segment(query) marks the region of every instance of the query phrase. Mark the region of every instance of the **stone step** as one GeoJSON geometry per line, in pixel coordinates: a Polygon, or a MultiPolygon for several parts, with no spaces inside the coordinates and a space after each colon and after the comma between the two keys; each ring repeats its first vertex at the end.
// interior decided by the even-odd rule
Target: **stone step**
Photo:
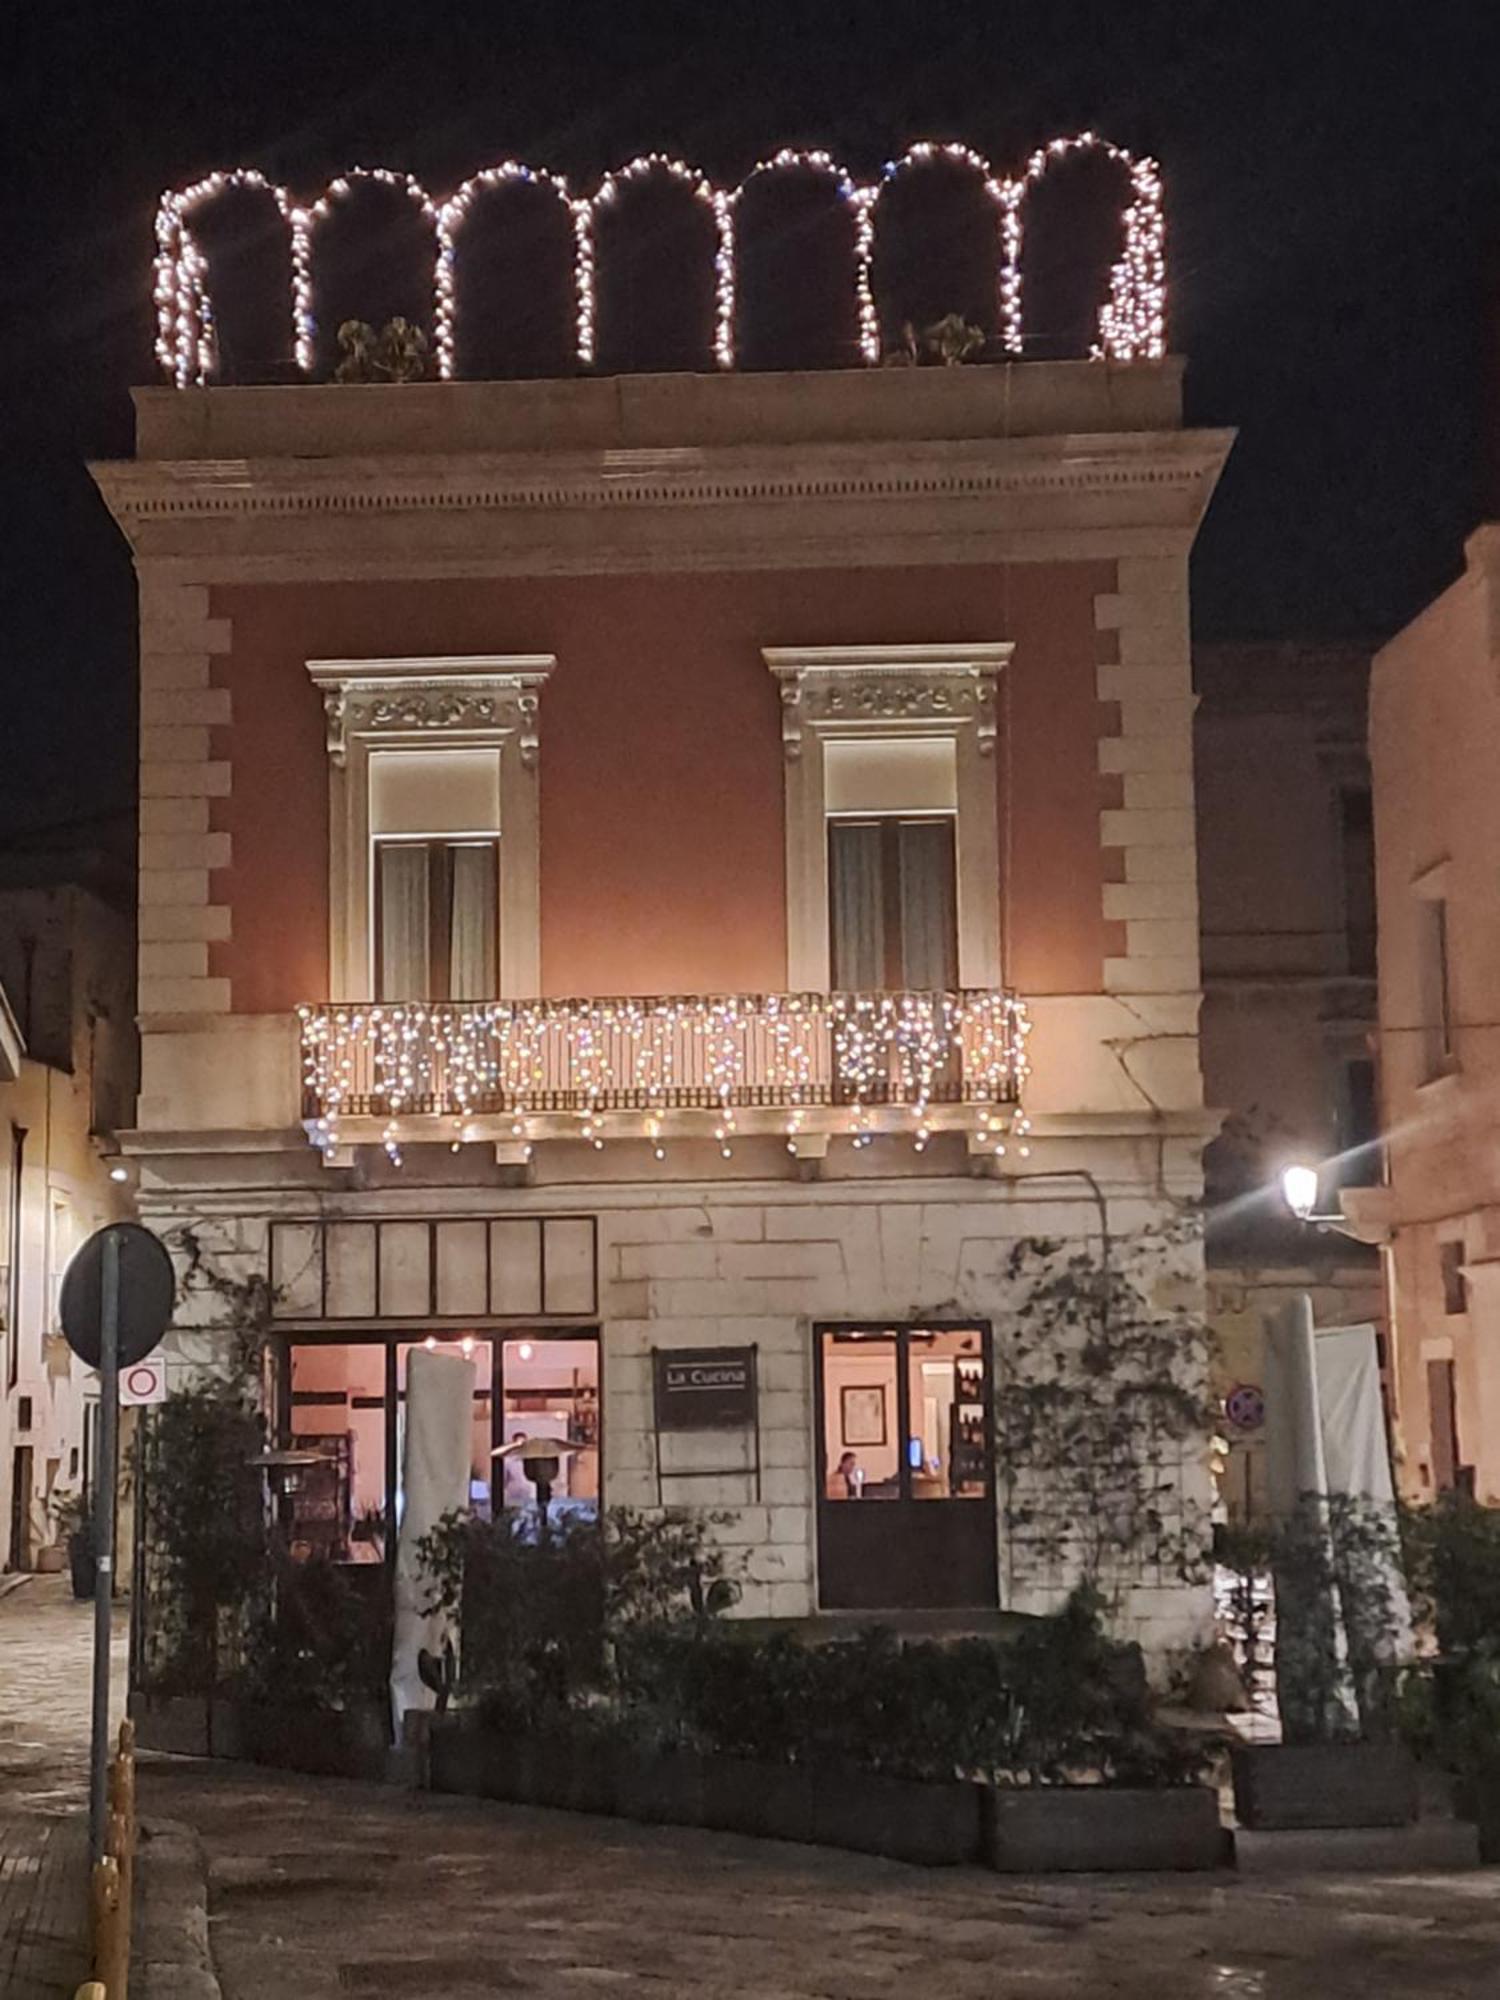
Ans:
{"type": "Polygon", "coordinates": [[[1478,1829],[1468,1822],[1434,1818],[1399,1827],[1278,1830],[1235,1828],[1236,1867],[1244,1874],[1377,1872],[1395,1874],[1476,1869],[1480,1864],[1478,1829]]]}

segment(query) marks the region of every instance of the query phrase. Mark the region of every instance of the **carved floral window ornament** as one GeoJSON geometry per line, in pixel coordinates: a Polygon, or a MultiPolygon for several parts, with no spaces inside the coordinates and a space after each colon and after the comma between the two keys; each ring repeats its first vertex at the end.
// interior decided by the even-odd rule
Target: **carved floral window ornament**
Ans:
{"type": "Polygon", "coordinates": [[[308,675],[323,697],[330,771],[330,998],[336,1001],[369,1000],[375,995],[372,845],[380,821],[371,803],[378,773],[402,752],[408,766],[462,752],[471,771],[478,753],[492,753],[492,825],[467,829],[497,836],[499,863],[496,873],[499,997],[524,998],[536,994],[540,971],[538,770],[540,694],[556,661],[551,654],[308,661],[308,675]]]}
{"type": "MultiPolygon", "coordinates": [[[[780,687],[784,759],[788,904],[788,985],[794,990],[827,990],[830,976],[828,824],[830,745],[895,746],[912,741],[951,744],[953,778],[950,804],[955,832],[959,984],[967,989],[1002,985],[1000,910],[1001,895],[996,745],[999,677],[1014,651],[1010,641],[965,645],[767,648],[762,655],[780,687]]],[[[874,795],[864,801],[875,813],[902,811],[909,802],[897,788],[887,800],[874,795]]],[[[900,768],[899,754],[886,760],[893,774],[900,768]]]]}

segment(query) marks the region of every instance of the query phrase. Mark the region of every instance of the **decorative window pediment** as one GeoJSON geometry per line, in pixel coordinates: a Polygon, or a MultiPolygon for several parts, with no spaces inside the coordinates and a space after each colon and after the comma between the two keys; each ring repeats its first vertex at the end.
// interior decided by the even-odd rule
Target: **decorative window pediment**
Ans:
{"type": "Polygon", "coordinates": [[[952,812],[959,984],[965,987],[1000,986],[1000,866],[995,758],[998,678],[1014,649],[1009,641],[968,645],[785,648],[765,649],[764,659],[780,685],[785,758],[788,891],[788,984],[794,989],[827,990],[830,979],[829,819],[843,810],[839,797],[849,774],[838,766],[846,745],[880,746],[881,756],[861,759],[859,808],[879,814],[922,810],[910,788],[932,783],[899,747],[914,742],[951,744],[953,779],[951,802],[935,797],[931,810],[952,812]],[[882,781],[892,788],[888,800],[876,795],[882,781]]]}
{"type": "MultiPolygon", "coordinates": [[[[534,995],[540,974],[538,851],[539,697],[555,659],[548,655],[308,661],[308,674],[323,696],[330,763],[330,998],[348,1001],[373,999],[379,988],[375,911],[378,898],[377,864],[383,839],[445,839],[459,833],[495,843],[493,933],[498,942],[495,971],[499,998],[534,995]],[[448,791],[440,760],[451,755],[456,790],[475,789],[475,766],[487,751],[494,760],[482,788],[493,801],[482,814],[485,824],[459,827],[423,821],[420,800],[448,791]],[[411,825],[393,821],[389,796],[410,801],[411,825]],[[435,767],[426,786],[416,766],[430,760],[435,767]],[[380,782],[394,776],[401,763],[401,787],[380,782]]],[[[444,856],[435,852],[434,881],[444,856]]]]}

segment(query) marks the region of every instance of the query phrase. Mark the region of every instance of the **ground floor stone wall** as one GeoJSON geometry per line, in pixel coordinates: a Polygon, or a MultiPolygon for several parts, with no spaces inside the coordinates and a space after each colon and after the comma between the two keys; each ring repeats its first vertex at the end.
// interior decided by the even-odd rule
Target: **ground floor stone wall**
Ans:
{"type": "MultiPolygon", "coordinates": [[[[894,1324],[983,1321],[994,1331],[993,1395],[1006,1397],[1008,1330],[1018,1304],[1007,1261],[1022,1238],[1043,1238],[1081,1253],[1097,1253],[1101,1210],[1091,1190],[1060,1180],[1049,1186],[934,1180],[930,1182],[587,1188],[585,1202],[558,1202],[556,1190],[466,1190],[418,1186],[325,1198],[319,1211],[348,1219],[364,1215],[594,1214],[597,1225],[597,1320],[601,1337],[605,1500],[630,1507],[696,1506],[716,1514],[715,1532],[743,1566],[742,1614],[801,1620],[819,1609],[815,1329],[823,1322],[894,1324]],[[723,1432],[657,1434],[653,1421],[652,1350],[748,1346],[756,1351],[759,1417],[759,1479],[742,1440],[723,1432]]],[[[271,1223],[310,1212],[294,1194],[248,1190],[185,1206],[159,1195],[148,1219],[173,1242],[185,1291],[167,1352],[176,1379],[223,1361],[234,1311],[267,1278],[271,1223]]],[[[1056,1608],[1074,1585],[1091,1524],[1058,1517],[1043,1486],[1026,1530],[1007,1525],[1008,1466],[998,1463],[996,1524],[1001,1604],[1025,1612],[1056,1608]]],[[[1161,1658],[1205,1638],[1211,1609],[1207,1586],[1135,1558],[1106,1576],[1118,1622],[1161,1658]]],[[[1180,1220],[1179,1202],[1129,1185],[1102,1192],[1109,1231],[1117,1243],[1180,1220]]],[[[1206,1520],[1210,1492],[1206,1450],[1193,1441],[1178,1451],[1163,1477],[1162,1509],[1206,1520]]],[[[1202,1298],[1202,1263],[1193,1244],[1176,1251],[1167,1277],[1175,1304],[1202,1298]]]]}

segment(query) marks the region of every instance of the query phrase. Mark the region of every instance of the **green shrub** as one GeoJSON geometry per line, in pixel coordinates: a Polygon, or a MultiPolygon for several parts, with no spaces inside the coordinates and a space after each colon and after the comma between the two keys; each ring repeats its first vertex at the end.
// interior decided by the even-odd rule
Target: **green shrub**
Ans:
{"type": "Polygon", "coordinates": [[[1430,1507],[1409,1510],[1402,1521],[1403,1549],[1415,1614],[1436,1642],[1437,1657],[1413,1667],[1401,1677],[1395,1713],[1403,1735],[1413,1750],[1453,1771],[1491,1782],[1500,1779],[1500,1509],[1479,1505],[1463,1496],[1446,1496],[1430,1507]]]}
{"type": "Polygon", "coordinates": [[[704,1634],[664,1633],[637,1654],[637,1680],[624,1696],[654,1733],[693,1747],[764,1761],[864,1768],[907,1779],[946,1780],[960,1774],[1031,1784],[1083,1779],[1115,1783],[1179,1782],[1197,1774],[1200,1750],[1167,1735],[1154,1723],[1139,1649],[1110,1641],[1101,1630],[1095,1600],[1080,1592],[1058,1616],[1030,1621],[1009,1641],[904,1642],[884,1629],[810,1646],[788,1635],[747,1639],[725,1626],[704,1634]]]}
{"type": "Polygon", "coordinates": [[[238,1382],[216,1379],[171,1393],[155,1414],[142,1489],[150,1556],[147,1678],[161,1692],[208,1693],[237,1678],[251,1649],[253,1634],[265,1614],[271,1574],[260,1472],[249,1462],[264,1448],[263,1422],[238,1382]]]}
{"type": "Polygon", "coordinates": [[[243,1691],[264,1701],[330,1710],[346,1709],[359,1702],[387,1702],[392,1638],[390,1595],[385,1573],[370,1564],[352,1569],[319,1555],[300,1561],[278,1551],[272,1558],[273,1583],[265,1613],[251,1637],[243,1691]]]}
{"type": "Polygon", "coordinates": [[[727,1573],[727,1558],[711,1541],[712,1520],[679,1515],[648,1516],[629,1509],[612,1509],[595,1520],[572,1514],[550,1524],[546,1541],[539,1541],[531,1511],[505,1513],[491,1522],[451,1513],[420,1544],[419,1557],[433,1587],[428,1609],[443,1611],[459,1624],[461,1687],[495,1718],[545,1722],[602,1695],[632,1671],[629,1663],[645,1633],[702,1627],[735,1599],[739,1587],[727,1573]]]}

